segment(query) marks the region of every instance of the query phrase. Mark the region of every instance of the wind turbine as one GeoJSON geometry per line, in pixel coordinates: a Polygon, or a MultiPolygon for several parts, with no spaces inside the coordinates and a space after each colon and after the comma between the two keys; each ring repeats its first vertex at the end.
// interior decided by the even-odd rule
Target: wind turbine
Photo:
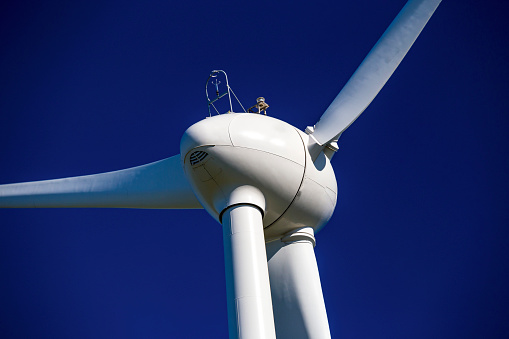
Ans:
{"type": "Polygon", "coordinates": [[[228,306],[229,332],[231,338],[293,338],[330,338],[328,324],[314,252],[315,240],[314,235],[327,223],[336,205],[337,190],[336,181],[330,161],[337,148],[337,139],[372,101],[399,64],[439,4],[441,0],[410,0],[377,43],[317,123],[304,132],[282,121],[261,114],[231,113],[214,116],[198,122],[186,130],[181,140],[180,154],[154,163],[118,171],[79,177],[4,185],[0,186],[0,208],[99,207],[190,209],[203,208],[223,226],[228,306]]]}

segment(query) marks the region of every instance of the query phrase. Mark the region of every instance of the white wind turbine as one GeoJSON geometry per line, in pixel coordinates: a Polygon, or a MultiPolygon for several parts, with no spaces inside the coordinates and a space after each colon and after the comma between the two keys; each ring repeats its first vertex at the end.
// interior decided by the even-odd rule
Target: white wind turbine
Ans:
{"type": "Polygon", "coordinates": [[[337,149],[337,139],[372,101],[399,64],[439,4],[441,0],[410,0],[402,10],[316,124],[307,128],[305,133],[282,121],[261,114],[233,113],[214,116],[198,122],[185,131],[180,144],[180,154],[154,163],[118,171],[78,177],[23,183],[0,185],[0,208],[49,208],[74,207],[149,208],[182,209],[205,208],[223,227],[230,338],[308,338],[330,338],[329,328],[314,251],[315,241],[314,234],[324,226],[330,218],[336,205],[337,186],[330,160],[337,149]]]}

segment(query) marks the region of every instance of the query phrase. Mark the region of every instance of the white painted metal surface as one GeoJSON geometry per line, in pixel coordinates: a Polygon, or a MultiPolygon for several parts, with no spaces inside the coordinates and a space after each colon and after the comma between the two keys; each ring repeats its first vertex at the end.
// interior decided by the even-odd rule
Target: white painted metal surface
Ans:
{"type": "Polygon", "coordinates": [[[198,198],[206,210],[218,221],[220,213],[227,207],[232,190],[245,184],[259,188],[265,196],[267,208],[263,222],[266,239],[274,239],[289,231],[306,226],[311,226],[317,231],[330,219],[336,203],[337,187],[334,172],[328,158],[321,152],[313,162],[306,147],[309,136],[284,122],[264,115],[235,113],[205,119],[193,125],[185,132],[181,142],[181,151],[184,170],[198,198]],[[208,154],[201,161],[192,163],[191,159],[198,151],[208,154]]]}
{"type": "Polygon", "coordinates": [[[263,221],[265,227],[275,222],[288,208],[298,193],[304,175],[306,160],[306,150],[299,132],[289,124],[264,115],[239,113],[205,119],[193,125],[184,133],[181,143],[182,160],[185,173],[203,207],[218,221],[220,213],[227,207],[232,191],[240,186],[247,185],[257,187],[265,195],[267,209],[263,221]],[[201,161],[192,163],[191,158],[197,152],[203,152],[207,154],[201,161]],[[209,133],[210,129],[215,129],[216,133],[209,133]],[[224,144],[214,144],[219,141],[224,144]]]}
{"type": "Polygon", "coordinates": [[[23,183],[0,185],[0,208],[39,208],[82,207],[135,208],[197,209],[202,207],[192,190],[183,172],[180,162],[180,156],[176,155],[167,159],[136,167],[112,172],[83,176],[23,183]]]}
{"type": "Polygon", "coordinates": [[[276,327],[276,334],[278,339],[318,339],[331,338],[328,322],[314,250],[315,240],[311,226],[293,231],[286,235],[280,240],[273,241],[266,244],[275,323],[276,327]]]}
{"type": "Polygon", "coordinates": [[[442,0],[410,0],[404,7],[369,53],[338,95],[323,114],[316,126],[312,135],[321,146],[335,139],[354,122],[357,118],[368,106],[385,84],[398,66],[442,0]]]}
{"type": "MultiPolygon", "coordinates": [[[[229,338],[256,339],[275,338],[275,332],[266,255],[262,219],[262,209],[258,206],[247,204],[239,204],[228,207],[222,216],[227,294],[229,333],[229,338]]],[[[249,196],[249,189],[244,189],[241,193],[245,195],[245,199],[249,200],[258,199],[258,195],[252,199],[249,196]]]]}
{"type": "Polygon", "coordinates": [[[253,149],[272,154],[282,157],[302,166],[305,166],[305,151],[303,143],[300,139],[298,131],[292,126],[287,123],[277,119],[263,115],[257,114],[237,114],[238,117],[232,121],[229,127],[229,133],[233,146],[253,149]]]}
{"type": "MultiPolygon", "coordinates": [[[[335,174],[329,160],[321,151],[313,161],[309,152],[306,152],[306,165],[304,174],[301,185],[297,194],[291,204],[281,217],[274,223],[265,229],[265,236],[267,241],[275,239],[279,239],[281,235],[296,229],[308,226],[312,227],[316,233],[326,224],[331,217],[336,205],[337,197],[337,186],[335,174]]],[[[309,136],[301,131],[300,133],[303,143],[307,145],[309,136]]]]}

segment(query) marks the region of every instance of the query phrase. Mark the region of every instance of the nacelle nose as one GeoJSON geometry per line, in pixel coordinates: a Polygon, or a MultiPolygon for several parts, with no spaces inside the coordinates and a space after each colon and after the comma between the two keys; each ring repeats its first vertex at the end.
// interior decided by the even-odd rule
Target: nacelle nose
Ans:
{"type": "MultiPolygon", "coordinates": [[[[303,183],[307,183],[307,192],[310,186],[310,176],[306,177],[306,164],[312,163],[305,145],[306,135],[287,123],[264,115],[244,113],[231,113],[205,119],[191,126],[184,134],[181,141],[181,158],[184,170],[198,198],[207,211],[220,222],[221,212],[229,206],[232,192],[242,186],[253,186],[260,190],[265,197],[264,224],[267,233],[270,228],[277,235],[278,224],[287,229],[301,223],[292,221],[294,213],[302,220],[302,215],[291,205],[298,201],[300,205],[317,198],[310,195],[307,200],[300,192],[303,183]]],[[[315,223],[310,227],[319,227],[323,223],[324,213],[316,209],[310,213],[321,214],[318,218],[308,217],[303,219],[305,223],[315,223]]],[[[324,193],[325,197],[333,209],[335,205],[335,187],[333,187],[334,203],[330,203],[330,194],[324,193]]],[[[322,167],[328,166],[335,186],[335,179],[327,158],[322,167]]],[[[325,223],[330,217],[331,211],[326,213],[325,223]]],[[[296,206],[298,210],[310,210],[296,206]]],[[[327,205],[327,211],[331,208],[327,205]]]]}

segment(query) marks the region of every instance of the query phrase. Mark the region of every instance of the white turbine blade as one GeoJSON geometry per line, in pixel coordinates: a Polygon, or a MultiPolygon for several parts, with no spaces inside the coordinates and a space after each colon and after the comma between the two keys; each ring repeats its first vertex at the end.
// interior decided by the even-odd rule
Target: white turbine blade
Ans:
{"type": "Polygon", "coordinates": [[[184,174],[180,161],[181,156],[177,155],[166,159],[137,167],[112,172],[83,176],[41,181],[0,185],[0,208],[29,208],[90,207],[121,208],[202,208],[194,194],[184,174]]]}
{"type": "Polygon", "coordinates": [[[386,83],[406,54],[442,0],[410,0],[404,7],[372,49],[341,91],[321,117],[315,127],[313,136],[321,146],[335,139],[354,122],[367,107],[386,83]]]}
{"type": "Polygon", "coordinates": [[[313,230],[310,226],[293,232],[280,240],[273,241],[266,244],[271,291],[276,329],[276,338],[290,338],[295,339],[330,338],[330,332],[314,250],[314,241],[313,230]]]}

